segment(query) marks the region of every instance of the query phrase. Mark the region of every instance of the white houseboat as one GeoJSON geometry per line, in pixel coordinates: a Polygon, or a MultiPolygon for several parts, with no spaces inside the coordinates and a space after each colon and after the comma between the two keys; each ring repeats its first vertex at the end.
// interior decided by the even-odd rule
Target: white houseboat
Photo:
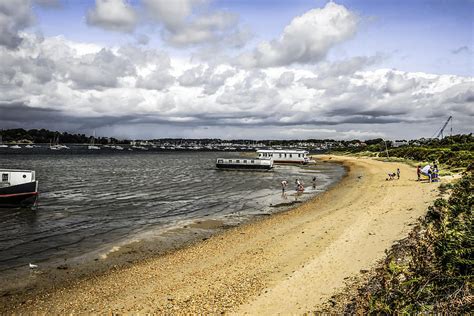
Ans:
{"type": "Polygon", "coordinates": [[[310,153],[305,150],[285,150],[287,149],[275,150],[272,149],[268,150],[257,150],[257,152],[259,159],[272,159],[276,163],[288,163],[307,164],[311,162],[310,158],[306,156],[310,153]]]}
{"type": "Polygon", "coordinates": [[[216,163],[216,167],[219,169],[223,169],[232,170],[230,169],[239,170],[271,170],[273,167],[273,161],[270,159],[264,159],[246,158],[240,157],[238,158],[217,158],[216,163]]]}
{"type": "Polygon", "coordinates": [[[38,193],[38,182],[35,178],[35,171],[25,170],[0,169],[0,207],[19,207],[17,206],[25,207],[35,205],[37,201],[38,193]]]}

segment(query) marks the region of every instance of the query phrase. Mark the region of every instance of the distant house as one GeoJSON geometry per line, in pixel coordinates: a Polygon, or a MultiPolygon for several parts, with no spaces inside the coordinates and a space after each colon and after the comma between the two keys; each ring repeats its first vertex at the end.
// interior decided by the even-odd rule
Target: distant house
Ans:
{"type": "Polygon", "coordinates": [[[407,146],[409,145],[408,141],[404,140],[396,140],[391,142],[391,147],[395,147],[395,148],[403,146],[407,146]]]}

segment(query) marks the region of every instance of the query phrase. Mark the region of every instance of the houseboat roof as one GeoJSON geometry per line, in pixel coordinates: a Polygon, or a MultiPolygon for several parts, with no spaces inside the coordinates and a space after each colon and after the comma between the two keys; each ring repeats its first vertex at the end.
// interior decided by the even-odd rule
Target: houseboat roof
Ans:
{"type": "Polygon", "coordinates": [[[0,169],[0,172],[16,172],[29,173],[33,173],[36,171],[29,170],[13,169],[0,169]]]}
{"type": "Polygon", "coordinates": [[[282,149],[284,150],[263,149],[265,150],[257,150],[257,153],[261,153],[259,152],[266,153],[301,153],[299,154],[304,153],[308,154],[309,152],[305,150],[286,150],[282,149]]]}

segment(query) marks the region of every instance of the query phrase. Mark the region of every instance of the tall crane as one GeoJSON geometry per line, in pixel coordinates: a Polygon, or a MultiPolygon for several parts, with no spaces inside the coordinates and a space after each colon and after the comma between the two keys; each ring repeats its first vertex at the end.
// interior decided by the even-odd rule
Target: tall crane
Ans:
{"type": "Polygon", "coordinates": [[[451,121],[451,136],[452,134],[452,116],[449,116],[449,117],[442,127],[436,135],[436,138],[440,138],[440,139],[444,138],[444,134],[443,133],[449,122],[451,121]]]}

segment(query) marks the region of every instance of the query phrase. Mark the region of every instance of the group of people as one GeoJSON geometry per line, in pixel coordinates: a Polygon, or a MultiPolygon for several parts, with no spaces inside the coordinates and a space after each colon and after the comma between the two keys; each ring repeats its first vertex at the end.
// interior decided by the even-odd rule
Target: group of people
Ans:
{"type": "Polygon", "coordinates": [[[398,179],[396,180],[400,179],[400,170],[401,169],[397,168],[396,172],[392,173],[388,173],[388,178],[385,179],[388,180],[395,180],[395,177],[398,179]]]}
{"type": "MultiPolygon", "coordinates": [[[[300,193],[304,192],[304,185],[303,181],[297,178],[295,181],[295,188],[296,192],[300,193]]],[[[287,187],[288,185],[288,181],[286,180],[282,180],[281,183],[282,194],[284,195],[287,187]]],[[[313,187],[314,189],[316,186],[316,177],[313,177],[312,181],[313,187]]]]}
{"type": "Polygon", "coordinates": [[[420,164],[417,167],[417,181],[421,181],[421,176],[423,175],[427,176],[430,183],[439,181],[439,171],[438,167],[436,163],[433,163],[433,166],[429,165],[429,164],[422,168],[420,164]]]}

